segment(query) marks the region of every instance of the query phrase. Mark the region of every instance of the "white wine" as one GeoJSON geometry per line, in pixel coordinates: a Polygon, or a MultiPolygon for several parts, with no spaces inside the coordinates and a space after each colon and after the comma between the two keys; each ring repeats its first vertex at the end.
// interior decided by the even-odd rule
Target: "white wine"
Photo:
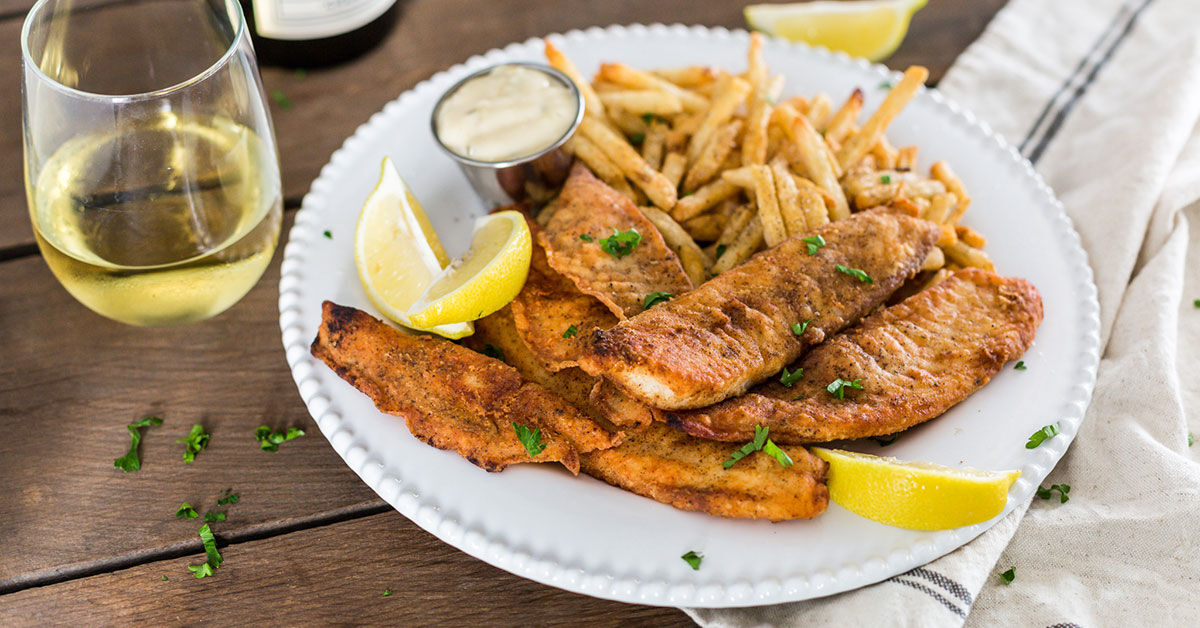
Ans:
{"type": "Polygon", "coordinates": [[[249,128],[222,117],[180,116],[168,111],[117,126],[100,134],[83,135],[66,142],[35,171],[27,172],[28,197],[37,242],[52,272],[76,299],[100,314],[125,323],[149,326],[177,324],[203,319],[224,311],[248,292],[268,266],[278,239],[281,217],[279,174],[274,150],[249,128]]]}

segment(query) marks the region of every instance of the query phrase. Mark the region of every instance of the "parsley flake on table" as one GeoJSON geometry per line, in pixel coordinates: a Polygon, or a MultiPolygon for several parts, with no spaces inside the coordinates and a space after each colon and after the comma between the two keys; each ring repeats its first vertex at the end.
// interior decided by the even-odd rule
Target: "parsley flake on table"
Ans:
{"type": "Polygon", "coordinates": [[[160,417],[146,417],[133,423],[127,425],[127,429],[130,433],[131,437],[131,444],[129,450],[125,455],[114,460],[114,467],[120,469],[125,472],[135,472],[139,470],[141,465],[138,453],[138,448],[142,436],[140,430],[142,428],[161,425],[163,421],[160,417]]]}
{"type": "Polygon", "coordinates": [[[886,174],[881,176],[880,180],[882,184],[890,184],[891,182],[891,176],[886,174]]]}
{"type": "Polygon", "coordinates": [[[165,575],[161,577],[162,582],[163,581],[167,581],[170,579],[165,575]]]}
{"type": "Polygon", "coordinates": [[[799,381],[803,376],[804,369],[801,367],[789,373],[785,365],[782,370],[779,380],[781,384],[789,388],[793,386],[795,382],[799,381]]]}
{"type": "Polygon", "coordinates": [[[183,502],[178,509],[175,515],[177,518],[188,519],[194,519],[199,516],[198,512],[191,506],[189,502],[183,502]]]}
{"type": "Polygon", "coordinates": [[[236,504],[239,500],[239,495],[232,493],[232,489],[226,489],[223,493],[222,497],[217,500],[217,505],[236,504]]]}
{"type": "Polygon", "coordinates": [[[1030,436],[1025,446],[1028,449],[1034,449],[1041,445],[1044,441],[1057,435],[1060,433],[1058,424],[1054,423],[1043,427],[1030,436]]]}
{"type": "Polygon", "coordinates": [[[381,597],[387,597],[392,595],[392,590],[388,589],[386,589],[382,592],[381,597]]]}
{"type": "Polygon", "coordinates": [[[1193,300],[1193,306],[1196,308],[1200,308],[1200,298],[1198,298],[1193,300]]]}
{"type": "Polygon", "coordinates": [[[1065,503],[1070,500],[1068,494],[1071,487],[1065,484],[1056,484],[1049,487],[1050,488],[1037,487],[1036,492],[1037,496],[1044,500],[1050,499],[1053,495],[1053,491],[1058,491],[1060,496],[1060,503],[1065,503]]]}
{"type": "Polygon", "coordinates": [[[1014,366],[1015,371],[1016,370],[1027,370],[1027,367],[1024,361],[1018,361],[1014,366]]]}
{"type": "Polygon", "coordinates": [[[769,439],[764,443],[763,452],[773,457],[784,467],[790,467],[794,462],[786,452],[780,448],[769,439]]]}
{"type": "Polygon", "coordinates": [[[594,238],[591,236],[587,234],[581,234],[578,236],[580,240],[587,242],[593,242],[594,238]]]}
{"type": "Polygon", "coordinates": [[[622,232],[614,228],[613,235],[599,240],[600,247],[604,251],[615,257],[620,258],[631,253],[640,243],[642,239],[641,235],[635,228],[622,232]]]}
{"type": "Polygon", "coordinates": [[[763,448],[767,439],[769,429],[756,425],[754,439],[731,453],[730,458],[722,463],[723,469],[729,469],[737,462],[748,455],[763,448]]]}
{"type": "Polygon", "coordinates": [[[826,390],[838,399],[845,399],[845,389],[848,388],[863,390],[864,388],[861,384],[861,379],[856,379],[851,381],[837,378],[827,386],[826,390]]]}
{"type": "Polygon", "coordinates": [[[203,519],[207,522],[218,522],[226,520],[227,516],[226,512],[206,512],[203,519]]]}
{"type": "Polygon", "coordinates": [[[694,551],[689,551],[680,557],[694,570],[698,571],[704,556],[694,551]]]}
{"type": "Polygon", "coordinates": [[[305,435],[305,433],[302,429],[294,427],[289,428],[285,431],[281,430],[272,430],[269,426],[263,425],[255,429],[255,436],[259,443],[262,450],[270,452],[277,452],[279,444],[283,443],[305,435]]]}
{"type": "Polygon", "coordinates": [[[1012,583],[1015,578],[1015,567],[1011,567],[1006,571],[998,574],[1002,581],[1006,584],[1012,583]]]}
{"type": "Polygon", "coordinates": [[[513,422],[512,425],[516,434],[518,439],[524,447],[531,458],[535,457],[544,451],[546,445],[541,440],[540,428],[535,428],[531,431],[528,427],[513,422]]]}
{"type": "Polygon", "coordinates": [[[645,296],[643,303],[643,310],[649,309],[649,308],[658,303],[670,300],[674,295],[670,293],[661,291],[655,291],[645,296]]]}
{"type": "Polygon", "coordinates": [[[1193,446],[1195,441],[1194,436],[1192,433],[1188,433],[1187,442],[1189,447],[1193,446]]]}
{"type": "Polygon", "coordinates": [[[216,546],[215,538],[207,522],[199,529],[199,533],[207,558],[206,562],[200,565],[188,566],[188,569],[193,572],[193,575],[198,579],[213,575],[214,571],[220,566],[223,560],[216,546]]]}
{"type": "Polygon", "coordinates": [[[276,88],[271,91],[271,97],[281,109],[290,109],[293,105],[292,101],[287,96],[281,89],[276,88]]]}
{"type": "Polygon", "coordinates": [[[506,363],[505,355],[501,349],[490,344],[485,344],[482,352],[485,356],[493,358],[506,363]]]}
{"type": "Polygon", "coordinates": [[[862,270],[848,267],[841,264],[836,264],[835,269],[839,272],[852,276],[864,283],[873,283],[873,278],[863,271],[862,270]]]}
{"type": "Polygon", "coordinates": [[[327,239],[332,239],[332,234],[330,230],[324,230],[323,233],[323,237],[327,239]]]}
{"type": "Polygon", "coordinates": [[[811,322],[811,318],[810,320],[806,320],[801,323],[794,323],[791,327],[793,334],[797,336],[803,335],[811,322]]]}
{"type": "Polygon", "coordinates": [[[563,338],[570,338],[574,336],[578,333],[578,328],[572,323],[562,335],[563,338]]]}
{"type": "Polygon", "coordinates": [[[194,461],[195,455],[206,448],[212,435],[205,432],[203,426],[199,424],[194,424],[189,434],[184,439],[175,441],[185,444],[185,450],[183,454],[183,459],[185,463],[190,463],[194,461]]]}
{"type": "Polygon", "coordinates": [[[823,237],[818,234],[813,236],[802,238],[801,241],[806,243],[808,256],[816,255],[819,249],[827,244],[823,237]]]}

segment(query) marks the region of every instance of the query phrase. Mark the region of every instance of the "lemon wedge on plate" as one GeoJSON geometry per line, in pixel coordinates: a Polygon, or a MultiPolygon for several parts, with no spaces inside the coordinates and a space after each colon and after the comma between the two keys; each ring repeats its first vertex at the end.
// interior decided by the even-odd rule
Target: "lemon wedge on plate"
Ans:
{"type": "Polygon", "coordinates": [[[407,318],[415,324],[428,327],[452,324],[478,319],[498,310],[511,301],[520,291],[527,277],[532,251],[532,238],[525,219],[519,212],[510,210],[477,218],[470,247],[463,257],[455,260],[436,277],[406,312],[407,318]]]}
{"type": "Polygon", "coordinates": [[[744,10],[745,19],[751,28],[768,34],[844,52],[852,56],[878,61],[887,57],[897,49],[905,37],[912,15],[926,4],[927,0],[860,0],[855,2],[839,2],[823,1],[804,3],[769,5],[749,5],[744,10]]]}
{"type": "Polygon", "coordinates": [[[421,326],[410,321],[406,313],[409,308],[449,263],[448,257],[422,208],[396,170],[391,160],[384,158],[379,181],[364,203],[356,225],[354,248],[355,262],[363,288],[374,305],[388,318],[409,328],[435,333],[450,338],[460,338],[474,333],[473,325],[467,321],[454,324],[421,326]]]}
{"type": "Polygon", "coordinates": [[[991,472],[965,468],[959,469],[923,462],[905,462],[892,458],[839,450],[813,448],[811,452],[829,463],[828,484],[830,499],[848,510],[873,521],[908,529],[933,531],[960,527],[987,521],[1000,513],[1006,504],[1008,490],[1020,475],[1020,471],[991,472]]]}

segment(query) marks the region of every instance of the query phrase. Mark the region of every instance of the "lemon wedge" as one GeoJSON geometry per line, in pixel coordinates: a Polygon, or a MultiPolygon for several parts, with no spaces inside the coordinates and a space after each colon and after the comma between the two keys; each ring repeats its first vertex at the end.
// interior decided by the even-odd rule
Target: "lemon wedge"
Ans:
{"type": "Polygon", "coordinates": [[[837,2],[823,1],[804,3],[769,5],[748,5],[744,10],[745,19],[751,28],[768,34],[844,52],[852,56],[878,61],[887,57],[897,49],[905,37],[912,15],[926,4],[927,0],[860,0],[855,2],[837,2]]]}
{"type": "Polygon", "coordinates": [[[409,328],[435,333],[450,338],[460,338],[474,333],[473,325],[467,322],[445,325],[422,326],[411,321],[406,313],[409,308],[443,270],[449,260],[426,215],[388,157],[382,161],[379,181],[364,203],[356,225],[354,248],[355,261],[360,280],[369,299],[388,318],[409,328]]]}
{"type": "Polygon", "coordinates": [[[848,510],[873,521],[908,529],[932,531],[961,527],[987,521],[1000,513],[1006,504],[1008,490],[1020,475],[1020,471],[991,472],[972,469],[959,469],[923,462],[906,462],[891,458],[839,450],[813,448],[811,452],[829,463],[828,484],[830,499],[848,510]]]}
{"type": "Polygon", "coordinates": [[[470,247],[464,256],[455,260],[439,274],[405,314],[416,325],[430,326],[455,324],[480,318],[498,310],[508,303],[520,292],[528,273],[532,249],[532,239],[525,219],[519,212],[510,210],[496,213],[477,219],[470,247]]]}

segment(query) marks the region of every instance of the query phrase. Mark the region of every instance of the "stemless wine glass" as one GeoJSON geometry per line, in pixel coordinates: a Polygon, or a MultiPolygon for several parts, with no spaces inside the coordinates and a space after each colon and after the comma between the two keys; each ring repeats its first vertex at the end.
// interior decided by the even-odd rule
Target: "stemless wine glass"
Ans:
{"type": "Polygon", "coordinates": [[[211,317],[230,307],[250,290],[266,269],[277,243],[281,219],[281,191],[277,151],[250,40],[238,0],[38,0],[23,26],[23,109],[26,192],[37,243],[53,274],[76,299],[99,314],[130,324],[153,326],[185,323],[211,317]]]}

